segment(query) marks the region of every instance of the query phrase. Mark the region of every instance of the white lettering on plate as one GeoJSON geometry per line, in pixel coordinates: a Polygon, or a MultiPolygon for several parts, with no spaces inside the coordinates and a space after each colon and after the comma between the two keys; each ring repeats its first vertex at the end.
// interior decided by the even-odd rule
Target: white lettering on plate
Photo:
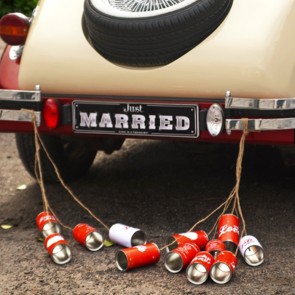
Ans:
{"type": "MultiPolygon", "coordinates": [[[[100,117],[99,117],[97,112],[93,112],[89,113],[85,112],[80,112],[80,123],[79,127],[96,128],[98,127],[102,129],[110,129],[115,127],[117,129],[122,129],[122,130],[131,128],[133,130],[157,130],[161,131],[165,130],[172,131],[174,130],[179,131],[185,131],[189,130],[190,126],[190,120],[188,117],[184,116],[160,115],[149,115],[145,116],[142,114],[130,114],[122,113],[114,114],[113,118],[110,113],[102,113],[100,117]]],[[[0,119],[3,112],[0,109],[0,119]]],[[[141,108],[138,108],[138,112],[141,113],[141,108]]]]}
{"type": "Polygon", "coordinates": [[[99,123],[99,127],[102,128],[112,128],[113,126],[110,114],[108,113],[104,113],[101,118],[100,122],[99,123]]]}
{"type": "Polygon", "coordinates": [[[97,113],[90,113],[89,115],[85,112],[80,112],[80,127],[85,127],[87,126],[88,128],[93,127],[97,127],[97,113]]]}

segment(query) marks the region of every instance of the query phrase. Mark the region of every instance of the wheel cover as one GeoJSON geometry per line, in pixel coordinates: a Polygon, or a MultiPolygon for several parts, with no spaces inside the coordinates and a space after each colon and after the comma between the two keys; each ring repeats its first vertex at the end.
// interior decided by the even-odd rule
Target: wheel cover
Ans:
{"type": "Polygon", "coordinates": [[[117,17],[130,18],[135,18],[150,17],[167,13],[180,9],[200,0],[90,0],[91,3],[96,9],[105,14],[117,17]]]}

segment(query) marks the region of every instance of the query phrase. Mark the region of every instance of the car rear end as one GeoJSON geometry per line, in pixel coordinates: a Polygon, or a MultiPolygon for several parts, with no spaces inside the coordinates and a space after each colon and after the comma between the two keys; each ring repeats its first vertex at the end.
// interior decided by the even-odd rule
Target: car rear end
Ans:
{"type": "Polygon", "coordinates": [[[141,67],[124,65],[110,61],[98,53],[89,41],[84,15],[84,1],[58,0],[41,0],[32,16],[26,19],[18,15],[28,26],[25,40],[16,44],[10,41],[2,57],[0,67],[0,131],[9,132],[32,132],[32,113],[27,110],[34,111],[40,132],[57,135],[84,138],[152,138],[193,141],[226,142],[238,142],[242,128],[242,118],[248,118],[250,133],[247,142],[273,144],[294,144],[295,110],[295,41],[292,37],[295,23],[295,5],[294,1],[244,0],[234,1],[230,11],[218,28],[197,46],[170,63],[161,66],[141,67]]]}

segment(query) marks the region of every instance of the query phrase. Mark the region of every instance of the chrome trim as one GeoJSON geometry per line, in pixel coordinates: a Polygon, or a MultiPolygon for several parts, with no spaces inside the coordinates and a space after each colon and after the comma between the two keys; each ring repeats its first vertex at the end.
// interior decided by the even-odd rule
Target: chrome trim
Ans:
{"type": "Polygon", "coordinates": [[[225,97],[225,108],[228,109],[243,109],[264,110],[290,110],[295,109],[295,97],[293,98],[283,98],[269,99],[263,98],[259,99],[255,98],[240,98],[232,97],[229,92],[225,97]]]}
{"type": "MultiPolygon", "coordinates": [[[[6,101],[15,102],[16,107],[18,102],[35,102],[37,103],[41,101],[41,89],[39,85],[35,85],[35,91],[12,90],[0,90],[0,105],[2,101],[6,101]]],[[[17,106],[16,109],[10,109],[0,108],[0,121],[13,121],[28,122],[32,122],[32,114],[28,111],[21,109],[17,109],[17,106]]],[[[36,122],[38,127],[40,126],[41,118],[41,111],[34,111],[36,118],[36,122]]]]}
{"type": "MultiPolygon", "coordinates": [[[[248,119],[248,130],[251,131],[265,131],[282,130],[295,129],[295,118],[284,118],[280,119],[248,119]]],[[[225,123],[226,132],[230,135],[232,130],[243,130],[243,124],[241,119],[227,119],[226,118],[225,123]]]]}
{"type": "Polygon", "coordinates": [[[219,104],[213,103],[209,108],[207,112],[206,119],[206,123],[207,129],[211,136],[215,137],[217,136],[223,131],[224,127],[224,112],[222,108],[219,104]],[[213,119],[212,117],[210,118],[214,120],[213,121],[209,121],[209,116],[213,116],[213,119]],[[216,128],[217,126],[217,129],[214,130],[214,126],[216,128]]]}
{"type": "MultiPolygon", "coordinates": [[[[28,122],[32,122],[32,114],[27,111],[23,110],[1,110],[0,108],[0,121],[11,121],[28,122]]],[[[38,127],[40,126],[41,116],[41,112],[38,111],[37,113],[35,110],[36,123],[38,127]]]]}
{"type": "Polygon", "coordinates": [[[15,90],[1,90],[0,88],[0,102],[1,100],[10,101],[20,101],[25,102],[23,101],[36,102],[40,102],[41,100],[41,93],[40,89],[37,89],[38,85],[37,85],[35,91],[31,91],[15,90]]]}
{"type": "Polygon", "coordinates": [[[10,60],[15,60],[19,58],[22,54],[24,46],[22,45],[18,45],[16,46],[12,46],[9,52],[9,56],[10,60]]]}

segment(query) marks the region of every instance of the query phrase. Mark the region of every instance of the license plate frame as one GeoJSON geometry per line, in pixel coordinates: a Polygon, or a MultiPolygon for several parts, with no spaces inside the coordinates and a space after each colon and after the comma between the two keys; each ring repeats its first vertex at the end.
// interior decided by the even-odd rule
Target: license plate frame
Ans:
{"type": "Polygon", "coordinates": [[[123,136],[148,137],[188,138],[199,138],[199,108],[197,104],[171,103],[141,103],[124,101],[124,102],[88,101],[75,100],[72,104],[73,131],[76,133],[86,134],[117,135],[123,136]]]}

